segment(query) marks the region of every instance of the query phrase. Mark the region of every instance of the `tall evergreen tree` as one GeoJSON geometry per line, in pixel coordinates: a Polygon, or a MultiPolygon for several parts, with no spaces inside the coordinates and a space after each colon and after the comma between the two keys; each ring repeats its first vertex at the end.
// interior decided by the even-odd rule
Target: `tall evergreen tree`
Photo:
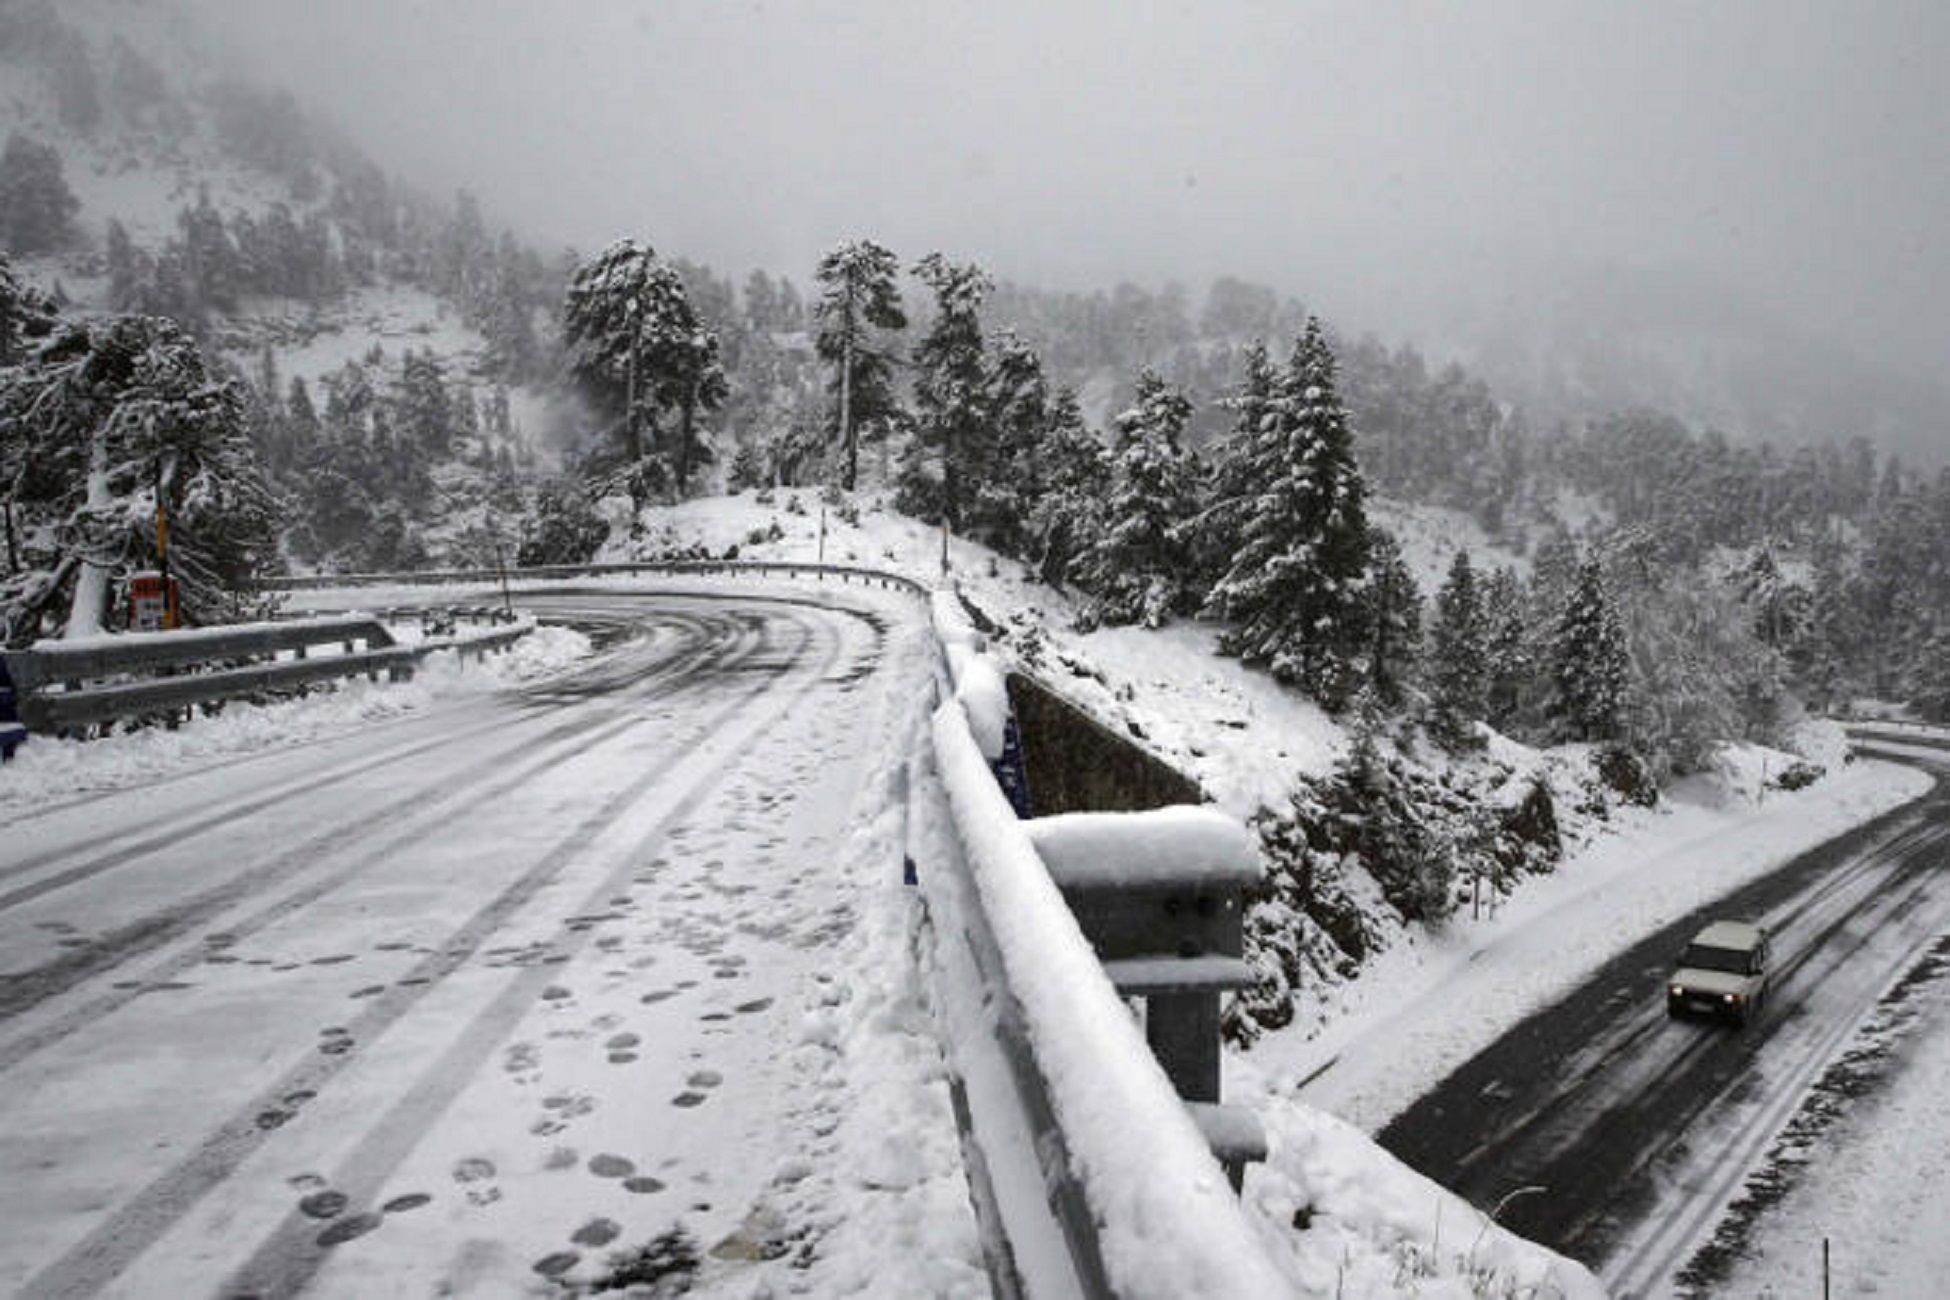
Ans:
{"type": "Polygon", "coordinates": [[[1111,478],[1110,462],[1103,444],[1086,426],[1074,391],[1060,388],[1050,403],[1047,431],[1037,453],[1037,490],[1030,502],[1026,523],[1029,555],[1042,581],[1059,586],[1071,581],[1070,568],[1101,528],[1104,484],[1111,478]]]}
{"type": "Polygon", "coordinates": [[[843,455],[841,485],[850,492],[857,484],[860,435],[863,428],[885,434],[899,412],[893,384],[894,354],[885,336],[907,328],[897,285],[899,264],[893,252],[871,241],[853,241],[838,246],[822,259],[815,274],[822,293],[813,311],[817,327],[815,346],[818,356],[835,369],[828,388],[834,399],[833,426],[843,455]]]}
{"type": "Polygon", "coordinates": [[[625,238],[575,270],[565,305],[564,325],[570,368],[592,400],[615,417],[612,426],[620,436],[620,462],[607,477],[625,488],[638,508],[659,487],[672,482],[681,492],[705,449],[697,437],[696,416],[720,406],[728,394],[716,334],[697,317],[678,272],[641,244],[625,238]],[[656,433],[661,416],[675,414],[675,428],[660,456],[652,457],[643,432],[656,433]]]}
{"type": "Polygon", "coordinates": [[[1485,673],[1487,633],[1481,597],[1467,550],[1458,550],[1437,597],[1430,660],[1430,677],[1436,735],[1453,747],[1466,743],[1471,735],[1471,724],[1485,716],[1487,699],[1485,673]]]}
{"type": "Polygon", "coordinates": [[[1114,471],[1097,539],[1072,567],[1073,576],[1094,598],[1088,618],[1108,624],[1140,623],[1147,628],[1159,628],[1172,614],[1185,612],[1194,605],[1187,526],[1197,512],[1198,465],[1179,442],[1192,410],[1187,398],[1153,372],[1146,370],[1138,380],[1137,405],[1119,419],[1121,442],[1113,457],[1114,471]]]}
{"type": "Polygon", "coordinates": [[[1512,569],[1499,567],[1481,584],[1485,630],[1484,653],[1484,684],[1486,719],[1499,730],[1521,734],[1528,723],[1526,715],[1529,699],[1537,693],[1532,689],[1535,673],[1526,621],[1525,594],[1512,569]]]}
{"type": "Polygon", "coordinates": [[[987,429],[985,403],[985,353],[979,310],[993,283],[976,264],[955,264],[932,252],[917,264],[914,271],[937,299],[934,320],[913,354],[915,418],[915,438],[901,473],[899,505],[906,512],[945,521],[951,530],[960,532],[972,463],[982,455],[987,429]],[[939,473],[930,473],[927,459],[932,454],[939,473]]]}
{"type": "Polygon", "coordinates": [[[54,146],[37,142],[16,132],[9,136],[4,152],[0,154],[0,242],[13,254],[53,251],[67,244],[73,236],[73,219],[80,205],[65,181],[61,155],[54,146]]]}
{"type": "Polygon", "coordinates": [[[1599,561],[1593,556],[1581,564],[1570,596],[1556,624],[1549,665],[1555,689],[1550,712],[1564,738],[1579,741],[1615,740],[1621,735],[1629,678],[1629,663],[1625,637],[1599,561]]]}
{"type": "MultiPolygon", "coordinates": [[[[1216,453],[1209,503],[1192,525],[1192,545],[1199,581],[1208,593],[1232,565],[1246,523],[1259,505],[1262,487],[1257,477],[1265,458],[1259,453],[1260,441],[1272,431],[1280,378],[1262,342],[1256,339],[1246,348],[1243,360],[1244,374],[1239,390],[1221,403],[1234,413],[1232,427],[1216,453]]],[[[1220,293],[1215,283],[1215,300],[1220,293]]]]}
{"type": "Polygon", "coordinates": [[[1347,415],[1337,392],[1335,361],[1317,320],[1310,320],[1260,429],[1242,450],[1241,481],[1257,485],[1257,494],[1241,520],[1239,546],[1231,565],[1212,592],[1210,606],[1235,623],[1220,641],[1222,650],[1267,667],[1280,679],[1298,684],[1332,709],[1343,705],[1359,684],[1362,651],[1367,645],[1364,584],[1368,541],[1364,482],[1353,455],[1347,415]]]}
{"type": "Polygon", "coordinates": [[[1039,355],[1012,331],[1005,331],[994,342],[987,366],[984,398],[989,437],[978,445],[979,456],[970,457],[970,485],[966,525],[969,535],[1006,554],[1024,557],[1027,549],[1027,522],[1032,502],[1045,491],[1042,457],[1051,426],[1051,397],[1039,355]]]}
{"type": "Polygon", "coordinates": [[[1367,684],[1377,702],[1388,707],[1399,707],[1415,671],[1422,640],[1422,597],[1395,538],[1377,526],[1370,531],[1366,624],[1369,640],[1366,668],[1367,684]]]}

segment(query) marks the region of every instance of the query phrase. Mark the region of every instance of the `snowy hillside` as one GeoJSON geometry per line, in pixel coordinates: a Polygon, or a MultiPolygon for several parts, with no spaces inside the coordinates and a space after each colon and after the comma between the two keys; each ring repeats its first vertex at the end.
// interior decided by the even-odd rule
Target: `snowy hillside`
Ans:
{"type": "MultiPolygon", "coordinates": [[[[22,5],[0,24],[0,104],[6,104],[13,140],[55,158],[72,207],[65,232],[34,240],[12,231],[15,270],[27,284],[52,292],[70,317],[85,319],[132,311],[173,317],[250,385],[272,428],[259,457],[299,508],[286,519],[287,543],[316,510],[310,476],[341,457],[322,442],[377,441],[417,417],[373,408],[399,399],[410,359],[430,360],[442,393],[433,458],[415,476],[451,457],[438,494],[374,482],[368,495],[373,505],[395,497],[415,540],[399,555],[466,561],[488,496],[505,490],[492,473],[552,471],[577,416],[543,385],[542,343],[558,280],[533,254],[490,230],[465,194],[448,210],[386,176],[352,144],[311,117],[288,96],[241,81],[223,60],[217,40],[170,5],[22,5]],[[311,430],[313,408],[326,424],[311,430]]],[[[293,565],[370,565],[343,526],[316,519],[286,557],[293,565]]],[[[510,547],[519,522],[505,521],[510,547]]]]}

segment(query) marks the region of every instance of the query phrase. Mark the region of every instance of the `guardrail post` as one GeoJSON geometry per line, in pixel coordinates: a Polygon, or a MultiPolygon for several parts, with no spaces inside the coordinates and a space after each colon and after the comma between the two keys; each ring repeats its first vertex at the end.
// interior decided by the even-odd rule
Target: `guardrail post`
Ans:
{"type": "Polygon", "coordinates": [[[1243,957],[1244,892],[1260,874],[1256,861],[1188,860],[1169,863],[1119,861],[1120,853],[1142,856],[1153,838],[1170,833],[1163,820],[1147,830],[1146,819],[1185,813],[1179,808],[1149,813],[1068,815],[1026,823],[1040,854],[1116,989],[1127,998],[1143,1000],[1147,1041],[1173,1087],[1188,1104],[1236,1190],[1241,1188],[1245,1164],[1265,1159],[1264,1134],[1251,1112],[1221,1105],[1221,993],[1250,985],[1252,974],[1243,957]]]}

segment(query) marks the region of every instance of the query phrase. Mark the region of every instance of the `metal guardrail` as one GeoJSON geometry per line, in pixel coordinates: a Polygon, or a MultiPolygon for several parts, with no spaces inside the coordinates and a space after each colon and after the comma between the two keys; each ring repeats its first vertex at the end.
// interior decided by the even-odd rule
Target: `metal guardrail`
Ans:
{"type": "MultiPolygon", "coordinates": [[[[16,691],[21,720],[31,730],[59,730],[340,677],[386,673],[396,679],[409,676],[418,660],[441,650],[483,651],[504,645],[530,630],[524,627],[398,646],[382,622],[369,615],[312,616],[266,623],[106,637],[71,646],[56,641],[5,653],[4,661],[16,691]],[[204,671],[137,682],[83,685],[104,678],[165,672],[229,660],[256,659],[287,651],[297,653],[297,660],[204,671]],[[342,643],[345,653],[325,659],[307,659],[310,647],[342,643]]],[[[818,563],[721,561],[611,563],[310,576],[264,580],[260,591],[297,591],[380,585],[436,585],[640,575],[695,576],[740,575],[834,578],[844,584],[877,585],[925,598],[929,588],[908,576],[877,569],[818,563]]],[[[482,620],[492,615],[485,606],[447,611],[482,620]]]]}
{"type": "Polygon", "coordinates": [[[8,671],[18,691],[31,693],[49,683],[78,682],[134,672],[145,672],[286,651],[306,651],[315,646],[364,644],[369,650],[395,646],[395,638],[380,620],[370,615],[342,615],[279,623],[258,623],[99,637],[76,643],[44,640],[25,650],[6,652],[8,671]]]}
{"type": "Polygon", "coordinates": [[[414,573],[314,575],[269,579],[259,582],[260,591],[299,591],[377,585],[447,585],[542,579],[546,580],[648,574],[676,576],[732,576],[750,574],[763,576],[836,578],[844,584],[855,582],[903,590],[923,598],[930,594],[928,586],[905,575],[875,568],[821,563],[722,560],[718,561],[650,561],[531,566],[503,570],[486,568],[420,571],[414,573]]]}
{"type": "MultiPolygon", "coordinates": [[[[1244,1164],[1266,1159],[1265,1131],[1250,1110],[1219,1104],[1219,992],[1241,983],[1242,887],[1259,873],[1223,854],[1209,862],[1198,857],[1211,825],[1184,834],[1187,810],[1019,821],[993,775],[996,756],[977,739],[969,706],[935,711],[934,749],[970,870],[947,869],[929,888],[943,905],[937,940],[954,960],[966,955],[986,992],[977,1021],[994,1045],[1018,1118],[1033,1153],[1047,1218],[1031,1229],[1044,1244],[1018,1243],[1000,1210],[978,1128],[958,1103],[964,1141],[980,1158],[968,1161],[983,1225],[984,1250],[997,1297],[1081,1296],[1093,1300],[1170,1294],[1173,1286],[1110,1245],[1171,1232],[1170,1209],[1155,1202],[1137,1211],[1125,1200],[1129,1189],[1166,1168],[1179,1175],[1205,1161],[1237,1191],[1244,1164]],[[1061,1116],[1103,1108],[1107,1098],[1078,1095],[1073,1047],[1053,1052],[1073,1031],[1094,1050],[1151,1054],[1158,1068],[1155,1084],[1108,1061],[1100,1081],[1144,1140],[1142,1156],[1106,1147],[1101,1123],[1073,1136],[1061,1116]],[[1060,927],[1028,922],[1024,909],[1068,911],[1077,932],[1070,957],[1039,948],[1031,963],[1052,957],[1061,968],[1036,990],[1016,985],[1002,929],[1020,936],[1035,931],[1064,949],[1060,927]],[[1034,882],[998,921],[973,863],[983,852],[1008,857],[1012,839],[1039,867],[1034,882]],[[1147,1000],[1146,1036],[1130,1044],[1082,1026],[1110,1006],[1116,1019],[1133,996],[1147,1000]],[[1058,1251],[1068,1269],[1038,1286],[1021,1263],[1058,1251]],[[1077,960],[1100,966],[1105,992],[1092,995],[1077,960]],[[1170,843],[1173,860],[1139,868],[1137,861],[1162,843],[1170,843]],[[1092,1190],[1097,1179],[1119,1180],[1111,1165],[1121,1165],[1123,1191],[1092,1190]],[[1044,1018],[1036,1022],[1022,999],[1034,995],[1044,1018]]],[[[1232,1297],[1284,1296],[1290,1289],[1255,1241],[1234,1201],[1222,1228],[1210,1202],[1187,1218],[1202,1225],[1181,1243],[1190,1267],[1232,1297]]],[[[970,706],[968,690],[993,701],[1001,685],[980,682],[982,642],[937,595],[934,622],[942,653],[936,692],[970,706]]],[[[1194,1175],[1169,1192],[1204,1200],[1215,1194],[1194,1175]]],[[[966,1025],[958,1043],[980,1056],[981,1033],[966,1025]]],[[[950,1058],[951,1083],[970,1064],[950,1058]]]]}
{"type": "Polygon", "coordinates": [[[401,646],[381,621],[367,614],[99,638],[74,645],[52,642],[4,654],[6,668],[19,693],[17,705],[21,720],[32,731],[56,731],[350,676],[409,678],[420,659],[444,650],[482,653],[503,647],[532,629],[525,625],[401,646]],[[243,659],[265,659],[287,651],[296,658],[127,681],[104,680],[243,659]],[[312,658],[311,649],[335,644],[343,653],[312,658]]]}

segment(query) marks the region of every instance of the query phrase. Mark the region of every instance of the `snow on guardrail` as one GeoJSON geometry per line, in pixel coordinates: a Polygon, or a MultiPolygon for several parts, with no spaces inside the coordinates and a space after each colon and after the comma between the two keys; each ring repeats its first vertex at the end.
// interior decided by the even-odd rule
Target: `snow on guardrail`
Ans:
{"type": "MultiPolygon", "coordinates": [[[[1202,1132],[1149,1047],[1050,874],[1025,823],[1018,820],[989,769],[1008,713],[1000,675],[982,653],[982,642],[951,593],[936,592],[932,610],[954,689],[932,717],[935,756],[980,908],[1000,954],[1006,986],[1026,1025],[1037,1081],[1047,1093],[1067,1168],[1045,1168],[1045,1180],[1075,1179],[1089,1208],[1100,1266],[1110,1293],[1125,1300],[1221,1300],[1289,1295],[1295,1287],[1270,1260],[1202,1132]]],[[[1223,874],[1246,869],[1250,841],[1215,812],[1186,809],[1156,820],[1170,848],[1223,874]]],[[[1083,854],[1125,834],[1088,815],[1051,829],[1052,841],[1083,854]]]]}

